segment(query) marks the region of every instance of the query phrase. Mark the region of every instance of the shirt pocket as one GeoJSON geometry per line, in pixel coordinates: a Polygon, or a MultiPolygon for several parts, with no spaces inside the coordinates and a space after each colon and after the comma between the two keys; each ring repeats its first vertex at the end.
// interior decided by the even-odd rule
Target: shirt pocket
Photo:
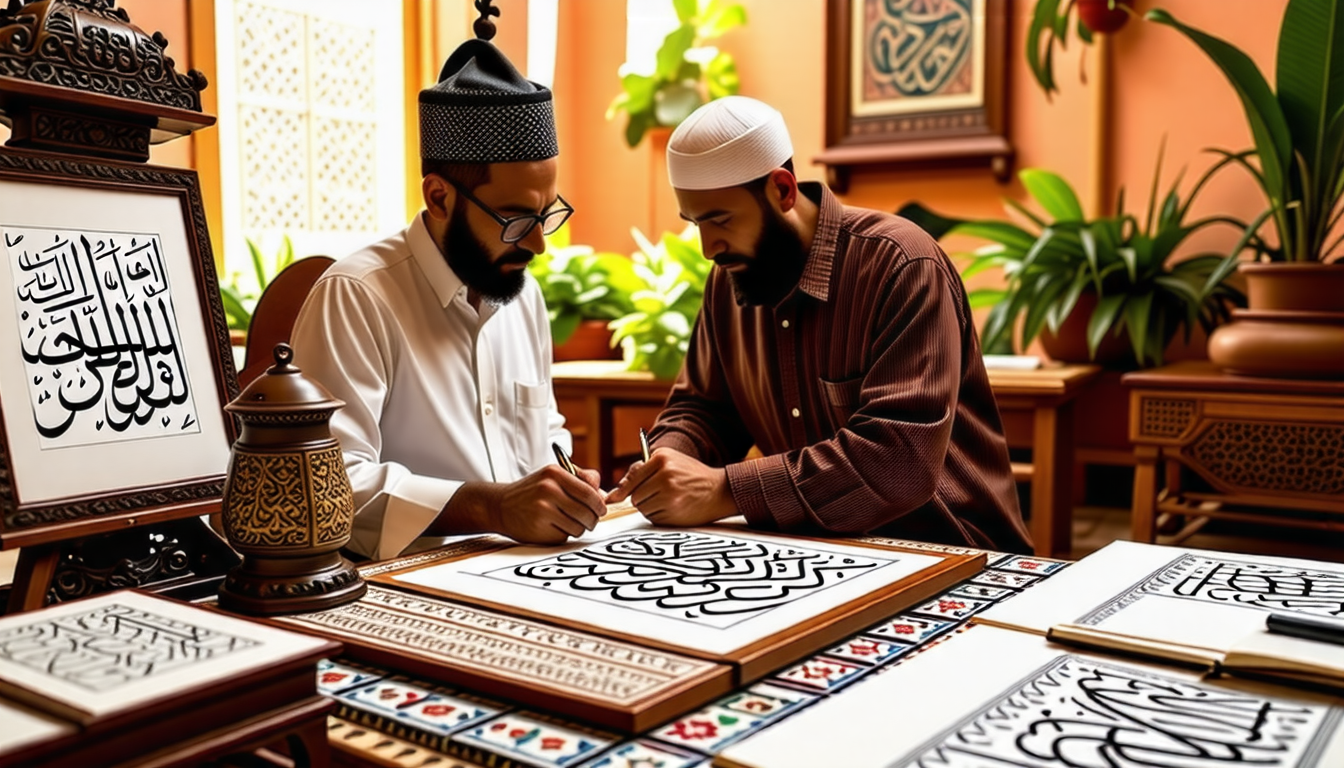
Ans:
{"type": "Polygon", "coordinates": [[[532,472],[551,461],[553,454],[550,446],[549,423],[552,392],[549,382],[530,384],[515,381],[514,390],[516,409],[519,469],[525,474],[532,472]]]}
{"type": "Polygon", "coordinates": [[[820,379],[821,389],[827,403],[833,433],[844,427],[858,408],[864,376],[860,375],[851,378],[835,381],[820,379]]]}

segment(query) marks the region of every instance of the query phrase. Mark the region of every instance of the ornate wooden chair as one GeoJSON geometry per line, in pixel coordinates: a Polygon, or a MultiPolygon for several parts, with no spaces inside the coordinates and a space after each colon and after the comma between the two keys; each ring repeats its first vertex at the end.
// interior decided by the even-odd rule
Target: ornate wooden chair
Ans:
{"type": "Polygon", "coordinates": [[[276,344],[288,341],[294,322],[312,286],[334,260],[326,256],[310,256],[295,261],[279,273],[264,290],[254,309],[247,336],[244,367],[239,374],[239,388],[244,388],[274,363],[272,351],[276,344]]]}

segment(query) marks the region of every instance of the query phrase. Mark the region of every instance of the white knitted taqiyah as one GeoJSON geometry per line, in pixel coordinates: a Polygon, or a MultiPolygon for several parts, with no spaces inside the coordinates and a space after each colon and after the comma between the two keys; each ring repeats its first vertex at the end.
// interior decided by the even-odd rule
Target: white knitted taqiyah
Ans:
{"type": "Polygon", "coordinates": [[[667,152],[668,177],[674,188],[686,190],[716,189],[740,185],[761,177],[779,167],[794,154],[790,138],[781,113],[758,100],[740,96],[728,96],[704,104],[683,121],[670,137],[667,152]]]}

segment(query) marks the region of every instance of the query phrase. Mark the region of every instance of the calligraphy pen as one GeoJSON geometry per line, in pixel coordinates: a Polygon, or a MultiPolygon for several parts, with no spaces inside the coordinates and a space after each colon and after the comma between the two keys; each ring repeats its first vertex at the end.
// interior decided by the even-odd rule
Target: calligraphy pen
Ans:
{"type": "Polygon", "coordinates": [[[1340,645],[1344,645],[1344,621],[1297,613],[1281,613],[1273,612],[1265,619],[1268,632],[1340,645]]]}
{"type": "Polygon", "coordinates": [[[643,461],[647,462],[650,458],[650,450],[647,436],[644,429],[640,426],[639,431],[639,437],[642,453],[643,461]]]}
{"type": "Polygon", "coordinates": [[[558,444],[553,442],[552,446],[558,462],[560,466],[572,475],[576,477],[580,477],[579,471],[562,449],[558,444]]]}

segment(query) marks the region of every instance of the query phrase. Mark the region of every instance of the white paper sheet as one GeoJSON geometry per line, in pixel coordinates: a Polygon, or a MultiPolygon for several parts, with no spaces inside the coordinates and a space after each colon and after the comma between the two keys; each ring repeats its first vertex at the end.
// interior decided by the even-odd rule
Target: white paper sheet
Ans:
{"type": "Polygon", "coordinates": [[[23,747],[42,742],[47,742],[73,734],[79,729],[75,725],[38,712],[11,701],[0,699],[0,759],[17,751],[23,747]]]}
{"type": "Polygon", "coordinates": [[[1243,636],[1262,628],[1269,610],[1328,615],[1344,614],[1344,565],[1306,560],[1227,553],[1116,541],[1014,599],[995,606],[977,617],[982,622],[1040,633],[1059,623],[1075,623],[1115,632],[1224,652],[1243,636]]]}
{"type": "Polygon", "coordinates": [[[59,713],[62,708],[94,718],[110,715],[155,699],[270,666],[312,652],[326,641],[135,592],[121,591],[51,607],[42,610],[0,618],[0,681],[30,693],[24,702],[59,713]],[[56,703],[57,707],[46,707],[31,695],[56,703]]]}
{"type": "Polygon", "coordinates": [[[395,580],[545,615],[565,616],[566,621],[713,654],[725,654],[800,623],[940,562],[938,556],[816,541],[806,541],[741,530],[652,528],[637,514],[606,521],[574,543],[556,548],[520,546],[398,575],[395,580]]]}
{"type": "Polygon", "coordinates": [[[1290,689],[1225,681],[1202,681],[1192,673],[1069,651],[1030,634],[979,626],[813,707],[721,753],[715,764],[749,768],[808,768],[841,764],[847,768],[1012,766],[1018,768],[1178,765],[1187,768],[1344,766],[1344,735],[1340,728],[1342,700],[1290,689]]]}

